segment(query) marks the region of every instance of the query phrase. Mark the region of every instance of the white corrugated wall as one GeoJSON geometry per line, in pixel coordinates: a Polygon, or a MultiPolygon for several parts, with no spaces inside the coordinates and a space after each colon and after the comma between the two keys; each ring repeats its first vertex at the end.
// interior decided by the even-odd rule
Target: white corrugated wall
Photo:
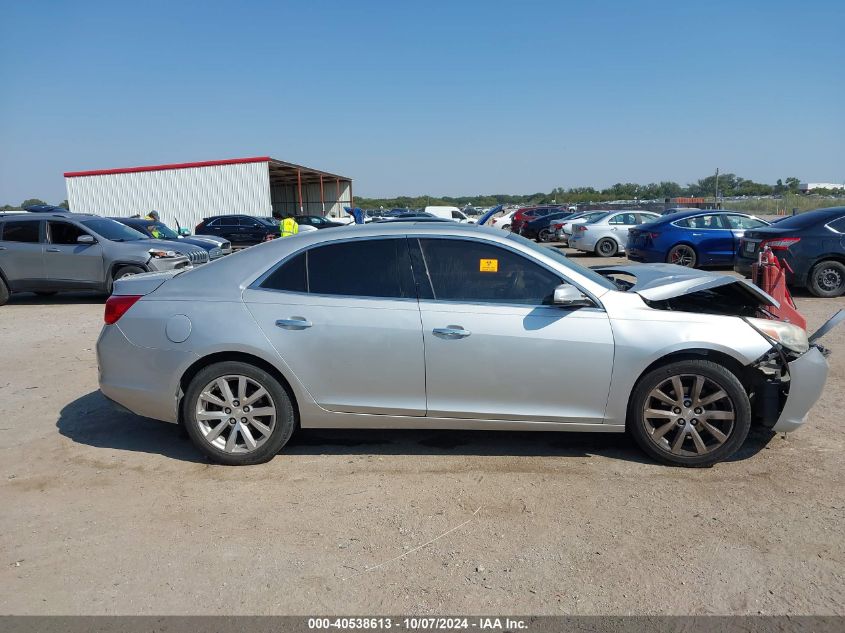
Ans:
{"type": "MultiPolygon", "coordinates": [[[[320,183],[304,184],[302,188],[304,212],[308,215],[325,215],[335,217],[342,217],[347,215],[342,207],[350,205],[350,182],[341,180],[339,184],[335,179],[326,178],[323,185],[323,193],[325,204],[321,203],[320,183]]],[[[279,185],[273,184],[271,188],[271,198],[274,212],[279,215],[299,214],[300,210],[297,198],[297,185],[279,185]]]]}
{"type": "Polygon", "coordinates": [[[177,223],[192,230],[204,217],[233,213],[270,217],[272,211],[268,162],[257,162],[152,171],[70,177],[66,177],[69,206],[72,212],[89,213],[105,216],[120,216],[145,215],[152,210],[158,211],[163,222],[175,228],[177,223]]]}

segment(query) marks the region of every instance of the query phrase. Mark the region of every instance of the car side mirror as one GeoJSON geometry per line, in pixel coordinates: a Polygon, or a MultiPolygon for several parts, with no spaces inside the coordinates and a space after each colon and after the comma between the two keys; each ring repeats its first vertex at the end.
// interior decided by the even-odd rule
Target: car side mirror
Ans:
{"type": "Polygon", "coordinates": [[[572,308],[589,307],[594,307],[593,301],[588,297],[582,293],[579,289],[572,285],[564,283],[555,288],[553,298],[553,304],[562,307],[572,308]]]}
{"type": "Polygon", "coordinates": [[[96,243],[96,239],[93,236],[85,234],[86,235],[80,235],[77,239],[77,243],[87,245],[91,245],[96,243]]]}

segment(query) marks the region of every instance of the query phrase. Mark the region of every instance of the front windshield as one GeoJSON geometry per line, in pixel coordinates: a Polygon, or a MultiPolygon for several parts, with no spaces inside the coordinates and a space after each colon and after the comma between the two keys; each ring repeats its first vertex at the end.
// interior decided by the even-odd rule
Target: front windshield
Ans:
{"type": "Polygon", "coordinates": [[[521,244],[540,254],[550,257],[571,270],[610,290],[618,290],[618,288],[613,282],[596,272],[569,259],[558,248],[542,246],[526,238],[515,233],[508,233],[506,238],[512,240],[521,244]]]}
{"type": "Polygon", "coordinates": [[[84,226],[105,239],[118,242],[124,242],[144,240],[149,239],[146,235],[132,228],[114,220],[103,218],[87,220],[81,222],[84,226]]]}
{"type": "Polygon", "coordinates": [[[158,239],[173,240],[179,239],[179,235],[172,229],[166,225],[160,222],[150,222],[145,225],[147,232],[154,237],[158,239]]]}

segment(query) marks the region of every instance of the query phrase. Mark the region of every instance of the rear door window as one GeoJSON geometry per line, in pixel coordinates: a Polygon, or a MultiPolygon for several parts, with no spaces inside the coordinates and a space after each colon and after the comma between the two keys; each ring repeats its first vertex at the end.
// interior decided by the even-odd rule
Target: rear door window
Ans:
{"type": "Polygon", "coordinates": [[[744,230],[760,228],[768,225],[766,223],[756,218],[736,215],[724,216],[724,220],[726,220],[730,228],[744,230]]]}
{"type": "Polygon", "coordinates": [[[375,239],[333,243],[314,247],[290,259],[270,274],[261,284],[262,288],[285,291],[306,292],[315,294],[381,298],[416,298],[406,238],[393,239],[375,239]]]}
{"type": "Polygon", "coordinates": [[[424,262],[420,284],[430,283],[434,300],[483,303],[541,305],[550,303],[555,288],[562,280],[554,273],[525,257],[511,251],[491,244],[468,240],[428,238],[419,240],[424,262]]]}
{"type": "Polygon", "coordinates": [[[622,213],[614,216],[610,219],[608,223],[612,225],[634,225],[638,224],[635,213],[622,213]]]}
{"type": "Polygon", "coordinates": [[[845,217],[843,217],[828,223],[828,226],[834,230],[839,233],[845,234],[845,217]]]}
{"type": "Polygon", "coordinates": [[[722,229],[726,228],[722,216],[713,214],[714,215],[704,215],[688,218],[688,227],[695,229],[722,229]]]}
{"type": "Polygon", "coordinates": [[[12,242],[38,243],[40,238],[40,221],[36,220],[22,220],[20,221],[6,221],[3,227],[2,240],[12,242]]]}

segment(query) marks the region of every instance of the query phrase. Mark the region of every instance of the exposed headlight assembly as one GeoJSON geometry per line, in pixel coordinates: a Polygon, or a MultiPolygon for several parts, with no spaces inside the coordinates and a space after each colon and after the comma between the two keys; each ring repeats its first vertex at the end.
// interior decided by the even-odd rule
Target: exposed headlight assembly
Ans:
{"type": "Polygon", "coordinates": [[[792,324],[774,320],[751,318],[745,319],[750,325],[770,338],[781,344],[784,347],[796,353],[803,353],[809,351],[809,343],[806,331],[802,328],[792,324]]]}
{"type": "Polygon", "coordinates": [[[171,258],[179,256],[175,251],[165,251],[153,249],[149,249],[149,254],[154,258],[171,258]]]}

